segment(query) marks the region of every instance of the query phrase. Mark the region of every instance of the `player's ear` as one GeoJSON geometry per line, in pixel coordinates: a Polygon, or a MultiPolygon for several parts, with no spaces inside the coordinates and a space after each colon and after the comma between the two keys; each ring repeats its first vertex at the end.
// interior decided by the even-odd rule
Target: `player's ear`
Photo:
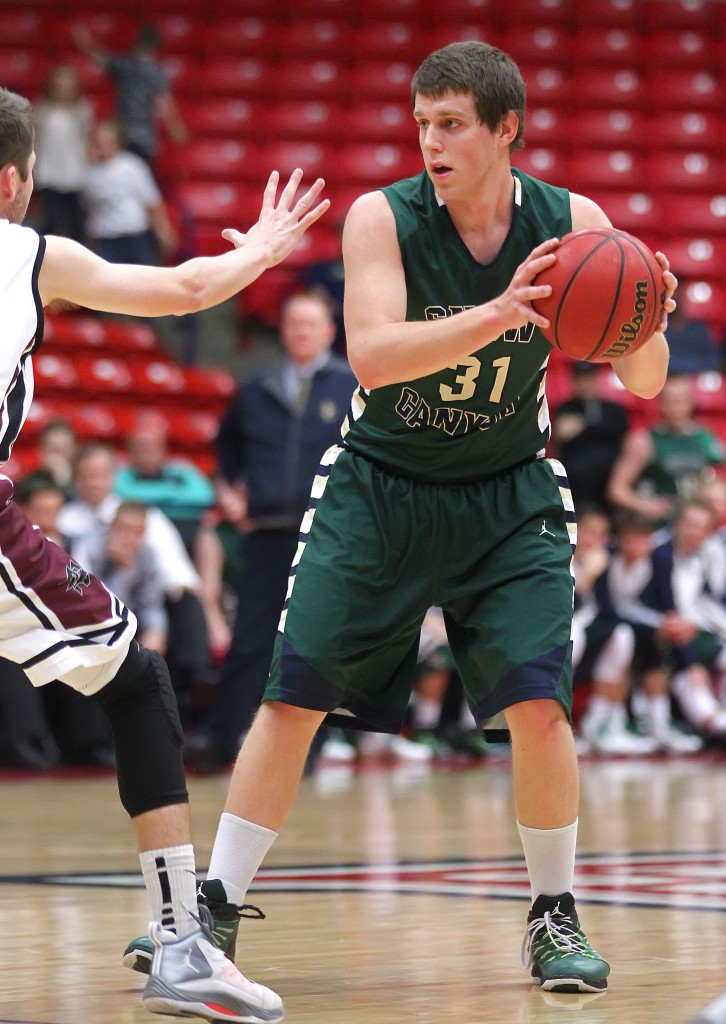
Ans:
{"type": "Polygon", "coordinates": [[[515,111],[509,110],[503,117],[499,126],[499,130],[500,140],[504,146],[509,147],[513,143],[516,138],[519,127],[519,119],[515,111]]]}
{"type": "Polygon", "coordinates": [[[7,163],[0,170],[0,198],[5,201],[13,201],[17,192],[17,183],[19,179],[19,173],[17,167],[11,163],[7,163]]]}

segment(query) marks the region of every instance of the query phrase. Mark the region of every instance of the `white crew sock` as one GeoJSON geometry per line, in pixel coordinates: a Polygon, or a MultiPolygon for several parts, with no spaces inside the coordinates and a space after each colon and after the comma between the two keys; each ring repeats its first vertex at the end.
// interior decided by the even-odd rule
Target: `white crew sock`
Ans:
{"type": "Polygon", "coordinates": [[[704,728],[716,715],[719,710],[719,705],[713,693],[705,686],[692,683],[687,672],[683,671],[675,675],[672,682],[672,689],[678,700],[685,717],[698,728],[704,728]]]}
{"type": "Polygon", "coordinates": [[[460,712],[459,723],[460,728],[468,730],[475,729],[479,729],[475,718],[466,699],[463,698],[460,712]]]}
{"type": "Polygon", "coordinates": [[[536,829],[517,824],[524,852],[534,902],[539,895],[547,895],[554,896],[573,891],[573,884],[578,823],[578,818],[572,824],[554,829],[536,829]]]}
{"type": "Polygon", "coordinates": [[[414,705],[414,723],[416,728],[428,730],[434,729],[438,726],[441,712],[441,703],[437,700],[414,695],[413,701],[414,705]]]}
{"type": "Polygon", "coordinates": [[[223,882],[228,901],[242,906],[249,886],[265,856],[277,837],[278,833],[229,813],[224,812],[221,817],[213,849],[207,878],[218,879],[223,882]]]}
{"type": "Polygon", "coordinates": [[[197,890],[194,852],[192,844],[141,852],[139,856],[144,879],[151,905],[152,920],[160,922],[164,928],[174,932],[181,938],[195,930],[199,926],[188,911],[197,912],[197,890]]]}
{"type": "Polygon", "coordinates": [[[649,731],[655,735],[661,735],[669,729],[671,717],[670,699],[667,694],[661,694],[647,698],[647,714],[649,727],[649,731]]]}
{"type": "Polygon", "coordinates": [[[604,697],[597,695],[593,695],[589,701],[583,717],[583,724],[587,729],[596,730],[609,721],[613,703],[604,697]]]}

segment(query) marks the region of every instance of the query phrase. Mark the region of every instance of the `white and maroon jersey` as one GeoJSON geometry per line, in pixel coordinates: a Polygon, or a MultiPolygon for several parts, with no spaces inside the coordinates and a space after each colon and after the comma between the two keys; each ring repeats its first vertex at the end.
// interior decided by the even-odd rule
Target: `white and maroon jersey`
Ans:
{"type": "Polygon", "coordinates": [[[38,289],[38,278],[45,250],[45,239],[32,229],[0,219],[0,397],[0,464],[6,462],[28,413],[33,396],[34,382],[31,356],[38,348],[42,340],[44,322],[42,305],[38,289]]]}

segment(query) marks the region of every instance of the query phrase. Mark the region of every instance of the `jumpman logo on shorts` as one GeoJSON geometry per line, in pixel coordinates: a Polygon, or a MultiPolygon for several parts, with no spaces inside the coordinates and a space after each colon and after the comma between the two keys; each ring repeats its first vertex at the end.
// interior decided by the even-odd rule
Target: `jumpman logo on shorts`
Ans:
{"type": "Polygon", "coordinates": [[[543,519],[541,528],[539,536],[547,535],[554,538],[555,534],[548,530],[546,524],[546,519],[543,519]]]}

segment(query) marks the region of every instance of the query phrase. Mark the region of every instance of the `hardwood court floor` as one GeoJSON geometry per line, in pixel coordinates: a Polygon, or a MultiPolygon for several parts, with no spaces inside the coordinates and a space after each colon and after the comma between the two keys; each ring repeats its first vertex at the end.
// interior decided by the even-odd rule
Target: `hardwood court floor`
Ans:
{"type": "MultiPolygon", "coordinates": [[[[292,818],[260,874],[251,898],[265,909],[267,921],[242,921],[239,967],[284,995],[289,1024],[438,1024],[442,1021],[501,1024],[682,1024],[726,984],[726,762],[704,757],[699,759],[583,762],[580,855],[576,889],[583,921],[591,940],[613,963],[609,993],[592,996],[545,995],[531,986],[518,960],[529,897],[512,806],[508,761],[500,757],[474,769],[326,769],[305,780],[292,818]]],[[[129,825],[119,806],[113,778],[18,779],[0,775],[2,826],[0,849],[0,1024],[141,1024],[155,1020],[138,1002],[143,980],[122,967],[119,957],[127,941],[145,928],[148,916],[129,825]]],[[[206,867],[227,779],[191,779],[198,864],[206,867]]]]}

